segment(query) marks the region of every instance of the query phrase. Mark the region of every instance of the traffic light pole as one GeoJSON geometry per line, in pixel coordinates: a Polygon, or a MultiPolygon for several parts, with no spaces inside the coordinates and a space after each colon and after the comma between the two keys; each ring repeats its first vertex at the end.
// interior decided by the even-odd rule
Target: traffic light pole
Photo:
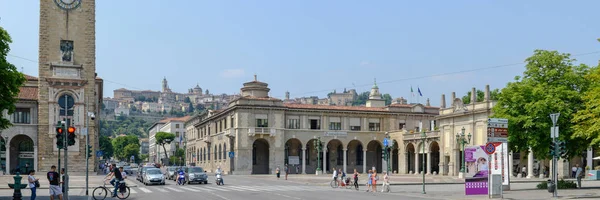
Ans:
{"type": "MultiPolygon", "coordinates": [[[[67,133],[62,135],[67,137],[63,137],[65,142],[63,146],[64,148],[64,155],[65,165],[64,170],[65,168],[64,181],[64,199],[67,200],[69,199],[69,185],[68,166],[68,144],[67,140],[69,132],[69,127],[71,127],[71,120],[67,118],[65,121],[66,121],[66,127],[65,125],[67,132],[63,131],[63,133],[67,133]]],[[[65,112],[65,116],[68,116],[68,99],[69,98],[65,97],[65,108],[64,106],[65,112]]]]}
{"type": "Polygon", "coordinates": [[[88,103],[86,103],[86,116],[87,120],[86,125],[86,144],[85,148],[86,160],[86,168],[85,190],[85,195],[88,196],[89,196],[88,192],[89,180],[89,149],[89,126],[90,120],[89,105],[89,100],[88,98],[88,103]]]}
{"type": "Polygon", "coordinates": [[[557,171],[557,158],[559,154],[558,150],[558,146],[556,142],[556,138],[559,136],[557,124],[558,117],[560,116],[560,113],[552,113],[554,114],[550,114],[551,119],[553,124],[551,132],[552,141],[554,148],[554,155],[552,155],[552,179],[554,183],[554,186],[553,197],[557,197],[558,182],[557,171]]]}

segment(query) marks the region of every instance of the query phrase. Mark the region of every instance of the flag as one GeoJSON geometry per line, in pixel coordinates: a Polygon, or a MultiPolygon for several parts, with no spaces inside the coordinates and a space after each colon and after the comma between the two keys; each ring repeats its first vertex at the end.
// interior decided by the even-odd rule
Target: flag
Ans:
{"type": "Polygon", "coordinates": [[[412,86],[411,87],[411,93],[413,97],[415,96],[414,93],[412,86]]]}
{"type": "Polygon", "coordinates": [[[418,92],[421,97],[423,96],[421,92],[419,86],[418,88],[418,92]]]}
{"type": "Polygon", "coordinates": [[[180,134],[179,143],[180,148],[182,145],[183,140],[182,135],[184,134],[180,134]]]}

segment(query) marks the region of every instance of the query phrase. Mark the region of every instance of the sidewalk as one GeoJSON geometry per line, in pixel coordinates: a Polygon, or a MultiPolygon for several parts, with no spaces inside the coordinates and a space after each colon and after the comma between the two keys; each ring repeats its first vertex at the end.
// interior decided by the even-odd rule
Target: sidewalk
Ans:
{"type": "MultiPolygon", "coordinates": [[[[74,189],[77,188],[85,188],[85,176],[70,176],[69,187],[74,189]]],[[[103,181],[104,175],[89,175],[89,188],[93,188],[102,185],[103,181]]],[[[0,189],[10,189],[8,185],[9,183],[12,184],[14,183],[14,175],[6,176],[0,176],[0,189]]],[[[35,177],[40,179],[41,189],[47,189],[49,184],[44,174],[42,175],[36,175],[35,177]]],[[[137,187],[136,183],[140,183],[135,180],[135,176],[129,176],[126,180],[127,186],[132,187],[137,187]]],[[[21,184],[27,184],[27,176],[22,176],[21,184]]]]}

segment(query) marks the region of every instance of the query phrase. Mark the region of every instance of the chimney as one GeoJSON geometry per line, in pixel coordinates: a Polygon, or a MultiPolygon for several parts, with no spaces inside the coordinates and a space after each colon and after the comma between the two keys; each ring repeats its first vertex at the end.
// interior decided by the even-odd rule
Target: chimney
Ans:
{"type": "Polygon", "coordinates": [[[445,94],[442,94],[441,97],[440,108],[446,108],[445,94]]]}
{"type": "Polygon", "coordinates": [[[477,94],[476,89],[477,88],[473,87],[471,93],[471,104],[477,103],[476,102],[477,98],[477,94]]]}
{"type": "Polygon", "coordinates": [[[487,85],[485,86],[485,90],[484,97],[485,101],[490,101],[490,90],[489,85],[487,85]]]}
{"type": "Polygon", "coordinates": [[[454,100],[456,99],[456,95],[455,92],[452,92],[451,99],[451,106],[454,107],[454,100]]]}

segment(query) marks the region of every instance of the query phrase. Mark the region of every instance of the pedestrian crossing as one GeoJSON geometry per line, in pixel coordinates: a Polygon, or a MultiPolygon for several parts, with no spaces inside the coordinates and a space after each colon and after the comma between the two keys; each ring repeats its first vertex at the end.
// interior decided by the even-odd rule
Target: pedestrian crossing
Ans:
{"type": "Polygon", "coordinates": [[[340,189],[333,189],[329,187],[323,186],[255,186],[233,185],[186,185],[182,186],[174,185],[169,185],[165,186],[137,187],[131,187],[129,192],[133,194],[142,193],[172,193],[187,192],[185,193],[194,192],[258,192],[265,191],[263,192],[284,191],[296,192],[301,191],[340,191],[340,189]]]}

